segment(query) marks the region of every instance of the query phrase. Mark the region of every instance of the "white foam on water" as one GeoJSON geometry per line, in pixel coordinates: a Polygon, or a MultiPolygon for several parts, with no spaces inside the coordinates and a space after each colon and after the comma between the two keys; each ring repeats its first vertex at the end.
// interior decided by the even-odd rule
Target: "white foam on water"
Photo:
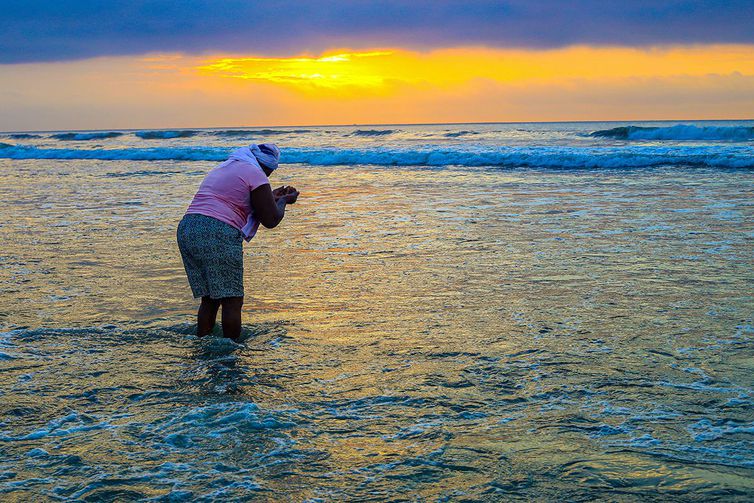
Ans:
{"type": "MultiPolygon", "coordinates": [[[[428,146],[416,148],[315,148],[291,147],[284,150],[280,162],[318,166],[362,165],[443,167],[450,166],[516,168],[569,169],[626,169],[665,166],[680,166],[740,169],[754,167],[754,146],[730,146],[572,147],[456,146],[428,146]]],[[[0,144],[0,158],[15,159],[77,159],[155,161],[173,160],[178,161],[224,161],[230,153],[230,148],[201,146],[185,147],[65,149],[55,148],[43,148],[21,145],[0,144]]]]}

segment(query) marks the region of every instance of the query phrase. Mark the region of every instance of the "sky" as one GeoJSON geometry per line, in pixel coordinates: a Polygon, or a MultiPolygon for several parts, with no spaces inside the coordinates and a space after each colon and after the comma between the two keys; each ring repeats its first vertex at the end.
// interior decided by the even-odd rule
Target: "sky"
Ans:
{"type": "Polygon", "coordinates": [[[0,28],[0,131],[37,130],[457,122],[754,118],[754,1],[631,0],[625,1],[448,0],[374,1],[355,0],[259,1],[225,0],[35,1],[4,0],[0,28]]]}

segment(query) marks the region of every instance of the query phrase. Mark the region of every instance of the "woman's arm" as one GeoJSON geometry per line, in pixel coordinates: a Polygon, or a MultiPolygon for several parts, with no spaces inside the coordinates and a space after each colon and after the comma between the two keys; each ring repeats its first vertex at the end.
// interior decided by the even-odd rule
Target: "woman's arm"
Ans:
{"type": "Polygon", "coordinates": [[[263,226],[270,229],[276,227],[284,217],[286,204],[291,204],[295,202],[298,196],[298,192],[291,187],[287,194],[282,195],[276,200],[269,184],[264,184],[251,191],[251,203],[255,216],[263,226]]]}

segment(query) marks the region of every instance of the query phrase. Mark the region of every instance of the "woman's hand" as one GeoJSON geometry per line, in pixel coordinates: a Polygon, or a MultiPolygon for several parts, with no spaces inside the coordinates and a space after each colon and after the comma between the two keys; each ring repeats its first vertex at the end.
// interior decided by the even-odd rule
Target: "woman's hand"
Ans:
{"type": "Polygon", "coordinates": [[[292,204],[296,202],[299,193],[294,187],[290,186],[282,186],[277,188],[272,191],[273,196],[276,202],[284,198],[286,204],[292,204]]]}
{"type": "Polygon", "coordinates": [[[282,186],[273,190],[272,193],[275,200],[279,199],[281,196],[286,194],[288,190],[288,186],[282,186]]]}
{"type": "Polygon", "coordinates": [[[287,187],[287,192],[280,197],[285,199],[286,204],[294,204],[299,196],[299,192],[293,187],[288,186],[290,187],[287,187]]]}

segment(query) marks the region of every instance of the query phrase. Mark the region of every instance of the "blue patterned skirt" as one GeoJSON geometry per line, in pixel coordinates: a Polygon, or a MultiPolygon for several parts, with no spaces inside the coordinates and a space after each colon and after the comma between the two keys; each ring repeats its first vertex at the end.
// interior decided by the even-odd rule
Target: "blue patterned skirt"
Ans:
{"type": "Polygon", "coordinates": [[[207,296],[213,299],[244,296],[243,283],[243,241],[241,231],[224,222],[208,216],[197,214],[187,214],[182,218],[177,231],[177,240],[188,280],[195,298],[207,296]]]}

